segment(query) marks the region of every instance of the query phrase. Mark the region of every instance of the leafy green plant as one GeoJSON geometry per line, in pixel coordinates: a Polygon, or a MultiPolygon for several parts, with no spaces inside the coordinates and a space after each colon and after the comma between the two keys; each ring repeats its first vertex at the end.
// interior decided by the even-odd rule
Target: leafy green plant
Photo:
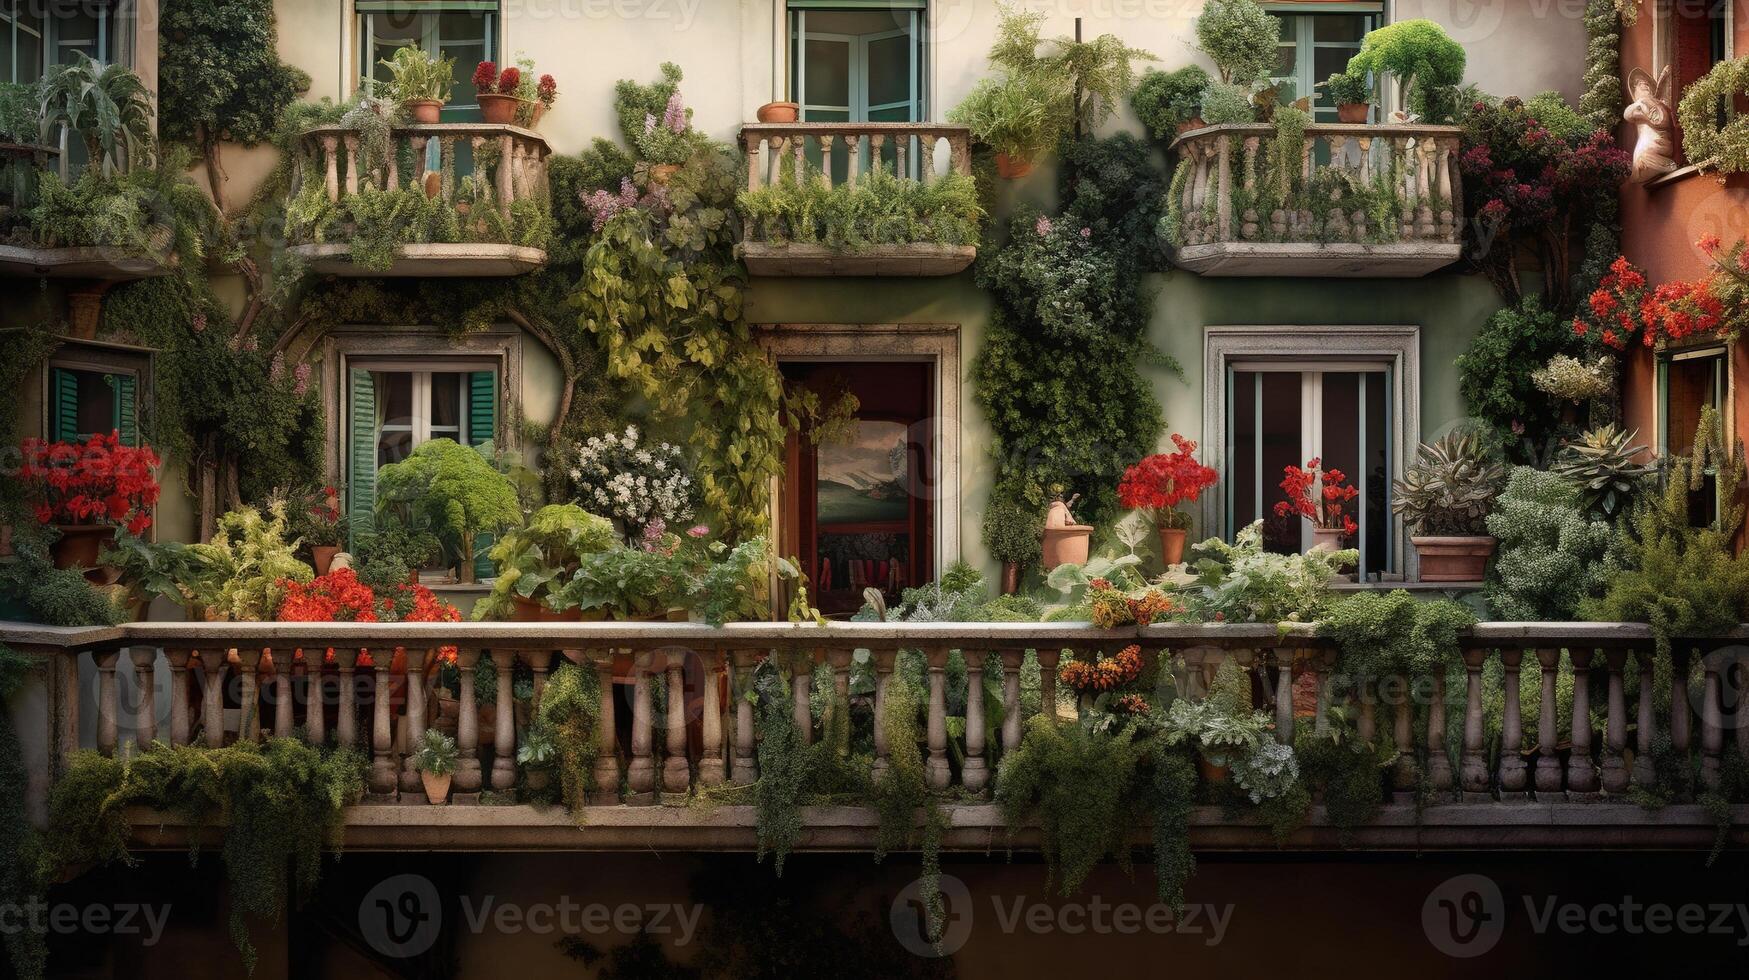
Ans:
{"type": "Polygon", "coordinates": [[[1172,701],[1162,725],[1161,739],[1166,746],[1186,745],[1194,748],[1213,766],[1230,768],[1236,783],[1255,805],[1285,795],[1298,783],[1299,769],[1291,748],[1275,740],[1269,714],[1252,708],[1249,676],[1234,657],[1223,658],[1206,697],[1198,701],[1179,698],[1172,701]]]}
{"type": "Polygon", "coordinates": [[[1681,97],[1677,112],[1684,157],[1702,170],[1726,174],[1749,171],[1749,119],[1730,111],[1735,103],[1749,93],[1749,57],[1716,63],[1706,75],[1688,85],[1681,97]]]}
{"type": "Polygon", "coordinates": [[[1066,115],[1061,110],[1061,82],[1035,71],[981,79],[960,103],[949,112],[948,121],[969,127],[975,139],[997,152],[1019,159],[1032,159],[1043,151],[1055,146],[1066,130],[1066,115]]]}
{"type": "Polygon", "coordinates": [[[1464,48],[1451,38],[1438,23],[1424,19],[1410,19],[1392,23],[1369,32],[1362,41],[1361,49],[1349,62],[1345,73],[1356,76],[1387,73],[1395,77],[1403,89],[1403,102],[1426,122],[1440,122],[1432,111],[1441,90],[1454,88],[1462,82],[1466,59],[1464,48]]]}
{"type": "Polygon", "coordinates": [[[1138,777],[1147,744],[1137,739],[1134,725],[1109,733],[1096,733],[1083,724],[1057,724],[1043,713],[1027,720],[1020,749],[1003,759],[997,775],[995,797],[1010,828],[1037,825],[1042,836],[1041,851],[1049,868],[1050,882],[1065,897],[1078,891],[1093,868],[1108,855],[1127,853],[1127,833],[1147,809],[1146,786],[1138,777]]]}
{"type": "Polygon", "coordinates": [[[1178,127],[1200,116],[1204,94],[1212,79],[1201,66],[1191,64],[1169,72],[1150,70],[1143,75],[1131,97],[1131,107],[1151,135],[1158,140],[1169,140],[1175,135],[1178,127]]]}
{"type": "Polygon", "coordinates": [[[502,530],[519,522],[522,516],[514,485],[481,451],[446,439],[434,439],[417,446],[406,459],[378,469],[376,506],[379,512],[397,510],[408,516],[416,513],[441,533],[452,536],[457,543],[458,570],[461,582],[472,582],[477,536],[502,530]]]}
{"type": "Polygon", "coordinates": [[[415,101],[430,101],[447,102],[450,97],[454,76],[454,58],[428,54],[415,43],[396,48],[390,58],[380,60],[379,64],[386,68],[391,76],[387,95],[403,105],[415,101]]]}
{"type": "Polygon", "coordinates": [[[1486,517],[1507,478],[1506,467],[1495,458],[1477,431],[1453,430],[1431,444],[1421,443],[1416,459],[1393,484],[1392,512],[1401,515],[1414,535],[1480,535],[1486,532],[1486,517]]]}
{"type": "Polygon", "coordinates": [[[1183,594],[1187,607],[1201,621],[1250,622],[1312,622],[1326,611],[1334,596],[1329,585],[1340,569],[1358,561],[1357,551],[1314,551],[1299,555],[1279,555],[1264,550],[1261,520],[1238,531],[1232,545],[1213,537],[1191,547],[1188,564],[1198,578],[1183,594]]]}
{"type": "Polygon", "coordinates": [[[1621,31],[1624,24],[1631,24],[1637,19],[1638,5],[1621,3],[1617,0],[1587,0],[1583,16],[1587,37],[1586,63],[1583,75],[1583,91],[1578,108],[1592,129],[1613,127],[1620,117],[1622,109],[1622,92],[1620,52],[1621,31]]]}
{"type": "Polygon", "coordinates": [[[680,604],[687,590],[687,568],[684,558],[656,551],[619,547],[614,549],[579,555],[577,568],[571,580],[556,590],[549,604],[559,608],[579,608],[586,612],[603,611],[617,620],[657,616],[680,604]]]}
{"type": "Polygon", "coordinates": [[[84,143],[90,161],[98,165],[105,175],[151,165],[154,143],[152,129],[154,116],[150,91],[131,69],[119,63],[103,64],[80,51],[73,61],[49,67],[38,86],[40,143],[57,143],[56,133],[63,128],[74,138],[84,143]]]}
{"type": "Polygon", "coordinates": [[[272,621],[284,596],[284,582],[310,582],[314,570],[296,557],[297,539],[287,539],[289,529],[283,500],[269,501],[266,513],[250,506],[221,515],[211,541],[187,546],[210,572],[182,584],[190,599],[209,613],[236,621],[272,621]]]}
{"type": "Polygon", "coordinates": [[[172,541],[152,542],[119,530],[112,546],[106,548],[100,557],[100,564],[118,569],[121,581],[137,601],[148,602],[154,597],[163,597],[179,605],[186,604],[196,583],[205,580],[209,569],[201,553],[180,542],[172,541]]]}
{"type": "Polygon", "coordinates": [[[546,769],[552,767],[558,759],[560,754],[557,743],[552,733],[544,723],[538,722],[524,729],[516,754],[516,761],[519,767],[525,770],[532,768],[546,769]]]}
{"type": "Polygon", "coordinates": [[[1459,638],[1476,622],[1475,615],[1462,603],[1448,599],[1421,601],[1400,588],[1386,593],[1363,591],[1350,594],[1332,603],[1318,623],[1318,636],[1333,640],[1339,649],[1338,670],[1369,681],[1385,677],[1420,677],[1443,673],[1445,667],[1457,661],[1459,638]]]}
{"type": "Polygon", "coordinates": [[[1582,505],[1589,516],[1612,521],[1632,505],[1655,472],[1654,464],[1637,462],[1647,447],[1634,443],[1638,431],[1626,431],[1612,423],[1585,432],[1576,440],[1565,445],[1550,466],[1551,472],[1578,488],[1582,505]]]}
{"type": "MultiPolygon", "coordinates": [[[[1578,352],[1578,342],[1569,326],[1535,296],[1528,296],[1521,304],[1496,311],[1457,361],[1459,389],[1472,415],[1500,431],[1520,433],[1531,443],[1553,438],[1559,424],[1561,410],[1557,402],[1534,384],[1534,371],[1556,354],[1578,352]]],[[[1517,444],[1509,444],[1508,448],[1522,456],[1526,450],[1517,444]]]]}
{"type": "Polygon", "coordinates": [[[769,613],[769,584],[773,576],[786,580],[798,580],[799,572],[795,562],[772,555],[768,540],[762,536],[745,540],[731,549],[719,542],[710,544],[702,569],[691,572],[688,588],[690,604],[708,624],[715,625],[736,621],[766,619],[769,613]]]}
{"type": "Polygon", "coordinates": [[[749,237],[768,242],[822,243],[836,250],[850,251],[872,245],[925,243],[949,245],[975,244],[979,239],[983,214],[974,180],[969,175],[949,173],[926,183],[877,168],[854,182],[829,185],[811,168],[798,179],[790,172],[781,180],[737,195],[737,206],[748,225],[749,237]]]}
{"type": "Polygon", "coordinates": [[[457,745],[455,739],[434,728],[428,728],[422,734],[412,755],[413,766],[419,772],[439,776],[454,773],[457,757],[457,745]]]}
{"type": "Polygon", "coordinates": [[[1246,124],[1257,121],[1257,113],[1248,90],[1234,84],[1216,81],[1209,84],[1203,92],[1201,110],[1204,121],[1209,125],[1246,124]]]}
{"type": "MultiPolygon", "coordinates": [[[[601,702],[598,677],[594,668],[565,661],[553,672],[543,691],[538,714],[538,727],[551,736],[555,751],[562,799],[566,807],[575,814],[581,814],[586,801],[586,793],[593,788],[593,770],[598,748],[599,728],[597,717],[601,702]]],[[[618,785],[603,788],[617,798],[618,785]]]]}
{"type": "Polygon", "coordinates": [[[1041,556],[1043,519],[1041,512],[1015,501],[992,499],[986,507],[982,526],[983,540],[993,560],[1003,563],[1014,563],[1025,568],[1037,562],[1041,556]]]}
{"type": "Polygon", "coordinates": [[[1542,367],[1532,373],[1532,381],[1538,390],[1555,397],[1578,403],[1610,397],[1616,390],[1616,366],[1613,357],[1601,355],[1594,359],[1584,361],[1566,354],[1556,354],[1542,367]]]}
{"type": "Polygon", "coordinates": [[[1322,86],[1332,102],[1338,105],[1368,103],[1372,94],[1372,87],[1363,74],[1353,74],[1346,72],[1338,72],[1330,75],[1322,86]]]}
{"type": "Polygon", "coordinates": [[[577,504],[550,504],[535,511],[522,526],[514,528],[501,535],[488,553],[498,572],[490,595],[475,605],[474,619],[502,618],[512,612],[513,596],[544,603],[575,573],[583,556],[619,546],[614,526],[605,518],[590,514],[577,504]]]}
{"type": "Polygon", "coordinates": [[[1271,75],[1276,70],[1281,32],[1279,19],[1265,12],[1262,6],[1254,0],[1208,0],[1194,25],[1199,49],[1215,62],[1221,81],[1246,86],[1271,75]]]}
{"type": "Polygon", "coordinates": [[[1622,538],[1611,524],[1588,514],[1576,485],[1553,473],[1522,466],[1512,469],[1507,483],[1487,519],[1488,531],[1500,540],[1485,590],[1490,608],[1498,619],[1522,621],[1557,621],[1574,619],[1581,598],[1598,595],[1622,569],[1622,538]]]}

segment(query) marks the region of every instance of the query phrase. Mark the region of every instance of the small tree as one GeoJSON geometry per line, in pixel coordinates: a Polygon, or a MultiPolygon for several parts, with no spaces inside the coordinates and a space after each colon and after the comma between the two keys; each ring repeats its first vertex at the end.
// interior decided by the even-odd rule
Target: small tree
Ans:
{"type": "Polygon", "coordinates": [[[447,439],[433,439],[419,446],[403,461],[383,466],[377,476],[377,507],[379,511],[402,507],[427,520],[432,527],[459,540],[459,581],[472,584],[478,535],[498,531],[518,523],[522,516],[514,485],[508,476],[498,471],[482,452],[447,439]]]}
{"type": "Polygon", "coordinates": [[[1269,76],[1276,68],[1281,35],[1280,20],[1265,11],[1255,0],[1209,0],[1195,23],[1199,49],[1214,61],[1222,81],[1246,86],[1269,76]]]}
{"type": "Polygon", "coordinates": [[[1435,104],[1432,98],[1437,91],[1454,87],[1461,83],[1466,63],[1465,50],[1434,21],[1422,19],[1412,19],[1391,24],[1368,33],[1359,52],[1350,61],[1345,73],[1357,76],[1370,72],[1392,74],[1403,88],[1403,101],[1408,109],[1427,119],[1435,104]]]}

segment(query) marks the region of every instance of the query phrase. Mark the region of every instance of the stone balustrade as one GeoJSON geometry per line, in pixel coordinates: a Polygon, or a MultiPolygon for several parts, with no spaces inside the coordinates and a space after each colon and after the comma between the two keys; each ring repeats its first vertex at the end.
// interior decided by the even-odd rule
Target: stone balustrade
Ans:
{"type": "Polygon", "coordinates": [[[1273,125],[1227,123],[1181,134],[1171,145],[1179,166],[1170,195],[1178,221],[1173,262],[1201,275],[1232,276],[1289,275],[1394,277],[1421,276],[1450,264],[1461,256],[1463,233],[1462,183],[1457,164],[1461,134],[1459,127],[1403,124],[1315,124],[1305,127],[1298,154],[1281,167],[1270,166],[1278,135],[1273,125]]]}

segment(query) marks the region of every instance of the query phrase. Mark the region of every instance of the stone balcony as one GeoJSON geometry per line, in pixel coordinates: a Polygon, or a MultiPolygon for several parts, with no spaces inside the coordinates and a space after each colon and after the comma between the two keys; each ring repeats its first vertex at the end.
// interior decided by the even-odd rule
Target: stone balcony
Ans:
{"type": "MultiPolygon", "coordinates": [[[[0,276],[86,280],[99,283],[113,283],[166,274],[171,271],[173,257],[168,253],[173,232],[168,226],[157,226],[152,237],[155,251],[105,246],[40,247],[27,244],[0,243],[0,276]]],[[[60,163],[60,150],[48,145],[0,143],[0,217],[9,216],[19,208],[21,198],[36,174],[48,172],[60,163]]]]}
{"type": "MultiPolygon", "coordinates": [[[[1696,763],[1704,786],[1717,782],[1728,739],[1749,750],[1749,727],[1727,724],[1741,707],[1725,703],[1733,672],[1749,670],[1749,625],[1730,636],[1678,643],[1664,664],[1644,625],[1584,623],[1482,623],[1465,636],[1458,677],[1382,678],[1359,687],[1334,673],[1335,651],[1306,627],[1180,624],[1098,631],[1083,624],[739,624],[717,629],[689,623],[199,623],[63,629],[0,622],[0,643],[41,660],[42,670],[14,702],[36,820],[52,780],[79,747],[114,755],[159,742],[216,746],[269,734],[365,748],[373,758],[368,797],[346,814],[346,844],[375,849],[752,849],[756,840],[752,805],[688,806],[695,792],[751,783],[759,776],[753,704],[743,696],[760,661],[821,666],[839,700],[847,698],[853,669],[872,671],[876,718],[901,649],[922,651],[927,663],[927,733],[922,745],[929,785],[949,801],[945,847],[974,850],[1038,842],[1027,827],[1011,833],[989,795],[1000,774],[991,761],[1021,742],[1021,665],[1037,658],[1040,701],[1069,725],[1068,704],[1057,697],[1054,667],[1065,653],[1139,644],[1189,698],[1200,698],[1221,661],[1235,657],[1257,677],[1256,707],[1271,713],[1283,740],[1313,715],[1348,685],[1363,736],[1394,740],[1398,762],[1381,773],[1394,795],[1372,823],[1342,835],[1319,805],[1283,845],[1256,817],[1199,806],[1190,821],[1193,844],[1209,850],[1335,849],[1707,848],[1721,830],[1717,818],[1695,799],[1648,811],[1631,794],[1654,781],[1654,739],[1696,763]],[[601,699],[595,793],[580,813],[519,803],[515,747],[528,715],[512,693],[512,669],[526,664],[536,706],[553,669],[567,661],[595,671],[605,692],[620,684],[631,718],[618,720],[615,696],[601,699]],[[463,689],[447,707],[460,748],[453,805],[429,807],[406,754],[406,733],[439,724],[435,681],[416,683],[439,646],[455,646],[463,689]],[[962,716],[949,717],[945,694],[950,653],[957,652],[971,684],[998,675],[1004,718],[987,745],[983,700],[968,699],[962,716]],[[494,711],[474,703],[472,667],[484,660],[498,679],[494,711]],[[1536,712],[1532,726],[1522,718],[1521,673],[1558,712],[1536,712]],[[1484,740],[1485,675],[1501,709],[1497,751],[1484,740]],[[406,672],[360,654],[404,650],[406,672]],[[671,693],[660,716],[651,689],[658,678],[671,693]],[[1663,708],[1653,676],[1672,667],[1663,708]],[[1564,667],[1572,670],[1570,694],[1556,681],[1564,667]],[[1447,718],[1461,735],[1448,752],[1447,718]],[[1627,697],[1630,663],[1640,694],[1627,697]]],[[[879,817],[865,806],[806,806],[801,849],[872,848],[879,817]]],[[[186,847],[189,829],[172,814],[139,812],[133,819],[136,842],[143,847],[186,847]]],[[[794,715],[810,741],[811,673],[793,672],[794,715]]],[[[1749,841],[1749,806],[1731,809],[1730,840],[1749,841]]],[[[872,763],[878,774],[889,749],[877,736],[872,763]]]]}
{"type": "Polygon", "coordinates": [[[295,228],[288,252],[305,262],[311,272],[340,276],[443,277],[504,277],[525,274],[546,264],[544,243],[517,243],[519,202],[534,202],[543,211],[551,210],[546,161],[551,152],[544,138],[534,131],[514,125],[475,123],[397,125],[390,132],[390,147],[382,161],[369,160],[361,150],[361,132],[347,127],[326,126],[307,129],[295,143],[289,200],[295,207],[301,195],[318,195],[339,212],[364,189],[419,191],[457,210],[460,233],[455,241],[421,241],[401,244],[387,270],[356,263],[344,239],[354,226],[342,216],[334,228],[314,234],[295,228]],[[459,179],[456,171],[459,147],[467,148],[475,180],[459,179]],[[438,146],[436,167],[429,166],[431,144],[438,146]]]}
{"type": "Polygon", "coordinates": [[[1228,124],[1197,129],[1178,136],[1170,148],[1178,163],[1169,198],[1179,223],[1171,242],[1174,265],[1204,276],[1422,277],[1460,259],[1463,239],[1462,186],[1456,163],[1461,133],[1459,127],[1398,124],[1312,124],[1305,129],[1297,164],[1273,169],[1268,164],[1276,130],[1268,124],[1228,124]]]}

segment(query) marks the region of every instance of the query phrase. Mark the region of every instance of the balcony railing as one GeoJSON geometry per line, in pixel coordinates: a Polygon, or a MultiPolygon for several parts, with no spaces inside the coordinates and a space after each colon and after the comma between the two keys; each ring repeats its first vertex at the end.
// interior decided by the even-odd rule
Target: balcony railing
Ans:
{"type": "MultiPolygon", "coordinates": [[[[169,273],[170,247],[173,231],[168,225],[152,226],[149,250],[98,245],[55,247],[8,243],[0,244],[0,276],[70,278],[115,282],[169,273]]],[[[58,169],[63,179],[67,177],[59,149],[48,145],[0,143],[0,233],[10,232],[17,223],[20,212],[35,202],[37,182],[41,175],[58,169]]]]}
{"type": "MultiPolygon", "coordinates": [[[[343,126],[315,127],[302,133],[293,152],[290,200],[313,193],[340,209],[364,189],[420,191],[456,210],[456,231],[442,239],[402,244],[388,270],[356,264],[344,239],[352,224],[342,216],[337,228],[309,237],[321,240],[293,241],[290,251],[304,260],[313,272],[345,276],[514,276],[537,269],[546,262],[545,240],[520,240],[531,225],[518,202],[533,202],[542,213],[551,209],[546,159],[551,152],[543,136],[514,125],[471,123],[401,125],[390,130],[389,147],[377,161],[363,148],[361,131],[343,126]],[[458,178],[456,171],[459,147],[471,150],[473,178],[458,178]],[[436,168],[428,167],[430,145],[438,146],[436,168]]],[[[292,234],[301,234],[294,220],[292,234]]]]}
{"type": "MultiPolygon", "coordinates": [[[[1358,716],[1358,735],[1392,740],[1398,760],[1385,775],[1397,800],[1356,838],[1364,845],[1442,847],[1706,846],[1718,826],[1695,802],[1678,800],[1654,814],[1632,801],[1632,790],[1656,784],[1655,752],[1697,761],[1704,786],[1717,784],[1728,738],[1749,753],[1749,725],[1735,724],[1749,704],[1724,696],[1733,671],[1749,671],[1748,625],[1725,637],[1677,643],[1662,661],[1644,625],[1584,623],[1487,623],[1466,634],[1452,691],[1445,676],[1359,679],[1335,676],[1336,651],[1306,626],[1182,624],[1100,631],[1077,623],[739,624],[717,629],[688,623],[207,623],[202,621],[69,630],[0,622],[0,643],[44,660],[42,678],[15,703],[31,706],[18,723],[31,775],[32,813],[40,819],[48,781],[82,745],[110,755],[153,743],[221,745],[263,733],[364,748],[371,754],[370,797],[348,817],[348,840],[371,846],[471,846],[466,827],[493,826],[490,846],[581,846],[575,817],[550,808],[457,805],[444,812],[372,803],[425,801],[406,749],[407,735],[437,724],[433,682],[416,683],[440,645],[456,647],[461,689],[455,703],[457,803],[474,803],[483,789],[509,795],[519,784],[515,752],[526,715],[513,698],[512,670],[519,660],[532,673],[532,703],[538,706],[550,671],[565,660],[595,671],[604,693],[629,685],[629,725],[611,693],[601,698],[595,786],[583,823],[598,846],[748,846],[752,840],[751,807],[622,807],[622,803],[683,803],[690,791],[751,782],[758,777],[754,705],[743,695],[759,662],[825,666],[838,703],[845,703],[860,650],[873,672],[873,718],[881,718],[899,650],[920,650],[927,661],[926,775],[930,787],[956,797],[949,846],[985,847],[1001,812],[979,802],[1000,778],[993,763],[1021,745],[1023,662],[1035,651],[1042,705],[1071,725],[1059,704],[1055,666],[1073,651],[1111,651],[1135,642],[1190,699],[1202,698],[1221,661],[1234,657],[1258,680],[1256,707],[1273,713],[1277,738],[1291,742],[1296,725],[1326,725],[1325,707],[1344,700],[1358,716]],[[1000,677],[1002,724],[987,745],[984,699],[966,699],[962,723],[947,716],[949,652],[960,651],[971,691],[990,673],[1000,677]],[[474,666],[483,661],[497,674],[490,722],[473,697],[474,666]],[[1525,684],[1541,692],[1533,728],[1523,718],[1525,684]],[[1498,705],[1498,744],[1484,739],[1489,705],[1498,705]],[[651,688],[664,678],[666,711],[658,717],[651,688]],[[95,690],[79,688],[83,661],[95,667],[95,690]],[[405,651],[406,673],[392,673],[388,651],[405,651]],[[1421,810],[1422,757],[1432,806],[1421,810]],[[1447,717],[1461,734],[1448,754],[1447,717]]],[[[803,846],[868,847],[875,821],[860,807],[813,807],[803,846]]],[[[1204,806],[1192,823],[1201,841],[1216,848],[1275,846],[1259,823],[1204,806]]],[[[810,671],[791,669],[794,721],[805,739],[815,739],[810,671]]],[[[1317,809],[1296,843],[1327,847],[1334,838],[1317,809]]],[[[877,779],[889,757],[884,731],[874,726],[872,767],[877,779]]],[[[137,830],[147,843],[174,844],[174,832],[137,830]]],[[[153,813],[139,824],[175,828],[174,818],[153,813]]]]}
{"type": "MultiPolygon", "coordinates": [[[[901,177],[914,176],[926,183],[937,178],[937,158],[942,155],[948,172],[970,175],[970,131],[966,127],[927,123],[800,123],[744,124],[739,139],[747,164],[747,190],[752,191],[786,180],[802,180],[815,170],[830,186],[836,171],[852,184],[878,167],[901,177]]],[[[941,276],[959,273],[976,258],[976,246],[921,243],[871,245],[842,250],[811,242],[778,241],[763,228],[751,227],[741,248],[743,260],[753,276],[941,276]]]]}
{"type": "Polygon", "coordinates": [[[1462,130],[1451,126],[1317,124],[1306,127],[1297,158],[1280,167],[1269,166],[1277,130],[1269,125],[1234,124],[1206,127],[1182,135],[1171,145],[1179,164],[1172,190],[1177,225],[1172,240],[1174,263],[1199,275],[1220,276],[1417,277],[1449,265],[1462,255],[1463,213],[1456,160],[1462,130]]]}

